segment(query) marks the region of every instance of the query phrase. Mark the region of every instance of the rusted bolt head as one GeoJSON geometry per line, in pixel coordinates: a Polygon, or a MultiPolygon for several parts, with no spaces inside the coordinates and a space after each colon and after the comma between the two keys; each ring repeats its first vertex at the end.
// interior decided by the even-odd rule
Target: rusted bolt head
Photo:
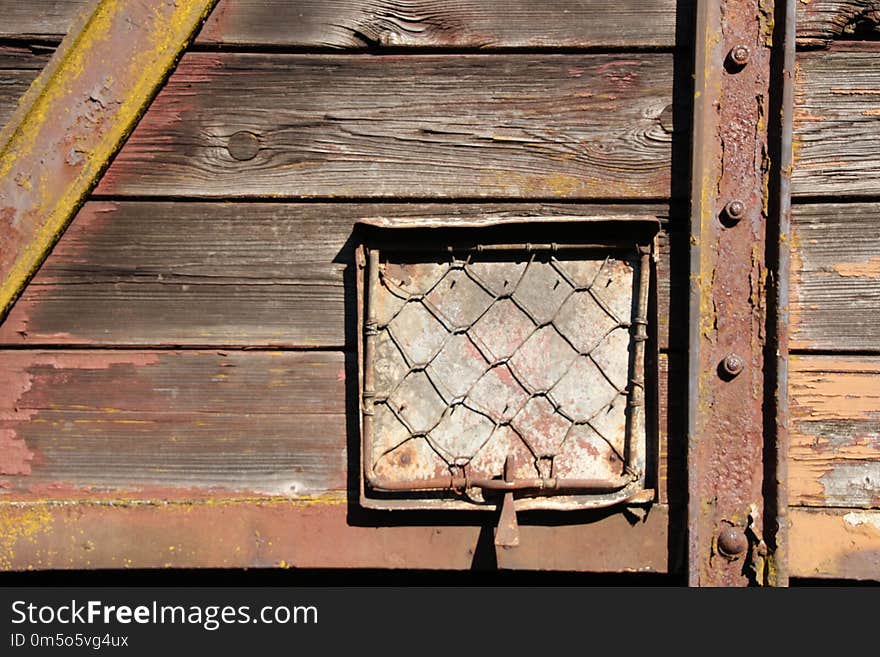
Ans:
{"type": "Polygon", "coordinates": [[[260,141],[258,136],[248,131],[239,131],[232,135],[227,143],[227,149],[230,155],[235,159],[241,161],[251,160],[256,156],[260,149],[260,141]]]}
{"type": "Polygon", "coordinates": [[[717,545],[719,553],[728,558],[736,558],[742,555],[748,549],[748,540],[743,531],[727,524],[720,532],[717,538],[717,545]]]}
{"type": "Polygon", "coordinates": [[[744,361],[738,354],[731,353],[724,358],[721,364],[722,370],[731,377],[737,376],[744,369],[744,361]]]}
{"type": "Polygon", "coordinates": [[[730,220],[735,222],[740,220],[744,216],[746,208],[742,200],[735,199],[728,202],[725,207],[725,214],[730,220]]]}
{"type": "Polygon", "coordinates": [[[729,54],[729,58],[732,63],[739,67],[745,66],[748,62],[750,57],[750,50],[747,46],[740,44],[732,48],[729,54]]]}

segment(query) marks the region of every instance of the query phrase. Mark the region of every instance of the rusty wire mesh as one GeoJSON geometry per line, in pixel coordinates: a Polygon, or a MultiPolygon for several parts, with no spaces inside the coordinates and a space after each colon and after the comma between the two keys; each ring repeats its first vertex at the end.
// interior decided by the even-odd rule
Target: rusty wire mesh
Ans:
{"type": "Polygon", "coordinates": [[[633,402],[641,404],[642,395],[632,395],[634,381],[641,385],[633,355],[634,342],[644,339],[644,330],[634,330],[634,318],[642,318],[638,253],[603,250],[558,251],[554,248],[540,250],[447,252],[445,258],[422,258],[400,253],[377,256],[377,281],[369,299],[367,339],[372,341],[372,386],[369,395],[371,438],[368,455],[373,474],[386,481],[416,482],[446,476],[472,478],[500,476],[507,455],[515,455],[516,477],[606,479],[634,473],[627,453],[631,440],[644,440],[644,435],[633,435],[630,419],[633,402]]]}

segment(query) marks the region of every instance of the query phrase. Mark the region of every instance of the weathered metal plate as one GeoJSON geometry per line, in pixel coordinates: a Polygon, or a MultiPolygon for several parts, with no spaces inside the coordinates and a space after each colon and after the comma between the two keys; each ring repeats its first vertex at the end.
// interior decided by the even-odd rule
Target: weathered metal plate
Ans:
{"type": "Polygon", "coordinates": [[[636,244],[546,245],[488,244],[434,248],[396,242],[388,250],[375,245],[362,249],[364,299],[363,314],[363,472],[365,505],[387,507],[389,500],[454,508],[495,507],[503,490],[517,490],[517,508],[583,508],[609,506],[645,490],[647,441],[644,400],[650,249],[636,244]],[[508,455],[513,457],[513,475],[506,484],[502,472],[508,455]]]}

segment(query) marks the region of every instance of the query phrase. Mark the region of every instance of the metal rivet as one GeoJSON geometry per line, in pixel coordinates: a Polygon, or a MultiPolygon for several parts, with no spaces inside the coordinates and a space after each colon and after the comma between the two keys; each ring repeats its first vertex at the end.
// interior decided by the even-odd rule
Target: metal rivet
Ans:
{"type": "Polygon", "coordinates": [[[727,218],[734,222],[737,222],[744,216],[746,207],[744,203],[741,200],[735,199],[727,203],[724,209],[725,214],[727,218]]]}
{"type": "Polygon", "coordinates": [[[736,376],[744,369],[744,361],[739,355],[732,353],[726,356],[721,363],[721,367],[725,374],[729,375],[731,378],[736,376]]]}
{"type": "Polygon", "coordinates": [[[750,49],[744,45],[736,45],[729,53],[729,61],[739,67],[743,67],[748,63],[750,56],[750,49]]]}
{"type": "Polygon", "coordinates": [[[256,134],[246,131],[240,131],[233,134],[229,139],[227,145],[227,149],[230,155],[236,160],[245,161],[253,159],[260,150],[260,141],[256,134]]]}
{"type": "Polygon", "coordinates": [[[743,554],[748,548],[748,540],[743,531],[733,526],[727,525],[719,533],[717,539],[718,552],[724,556],[730,558],[736,558],[743,554]]]}

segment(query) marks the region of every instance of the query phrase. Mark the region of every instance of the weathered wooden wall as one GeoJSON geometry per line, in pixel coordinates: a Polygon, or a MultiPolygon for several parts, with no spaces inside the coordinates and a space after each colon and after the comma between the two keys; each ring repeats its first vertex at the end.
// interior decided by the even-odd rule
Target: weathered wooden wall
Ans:
{"type": "MultiPolygon", "coordinates": [[[[348,481],[347,400],[354,370],[351,228],[362,217],[658,216],[663,224],[658,272],[661,361],[662,491],[673,500],[680,485],[682,358],[685,336],[687,115],[692,2],[510,2],[429,0],[301,2],[223,0],[105,177],[0,330],[0,489],[5,500],[32,500],[36,506],[6,506],[0,524],[6,567],[152,564],[205,565],[272,565],[282,553],[261,547],[232,558],[227,551],[192,553],[196,532],[183,529],[179,502],[198,500],[202,514],[224,499],[211,524],[233,514],[268,533],[277,514],[301,533],[312,526],[338,533],[348,481]],[[137,545],[109,547],[101,499],[126,506],[146,546],[168,522],[191,552],[147,558],[137,545]],[[94,553],[62,545],[75,522],[91,528],[94,553]],[[38,501],[88,499],[79,511],[58,512],[38,501]],[[278,499],[312,500],[299,515],[278,499]]],[[[800,4],[794,185],[791,399],[792,575],[880,578],[880,334],[875,327],[880,288],[880,81],[877,64],[877,1],[815,1],[800,4]]],[[[5,120],[82,2],[0,0],[0,120],[5,120]]],[[[303,539],[282,535],[304,555],[298,565],[322,565],[303,539]]],[[[348,552],[323,565],[368,564],[370,556],[348,552]]],[[[450,568],[469,559],[450,537],[450,568]]],[[[422,563],[412,555],[400,555],[396,566],[422,563]]]]}

